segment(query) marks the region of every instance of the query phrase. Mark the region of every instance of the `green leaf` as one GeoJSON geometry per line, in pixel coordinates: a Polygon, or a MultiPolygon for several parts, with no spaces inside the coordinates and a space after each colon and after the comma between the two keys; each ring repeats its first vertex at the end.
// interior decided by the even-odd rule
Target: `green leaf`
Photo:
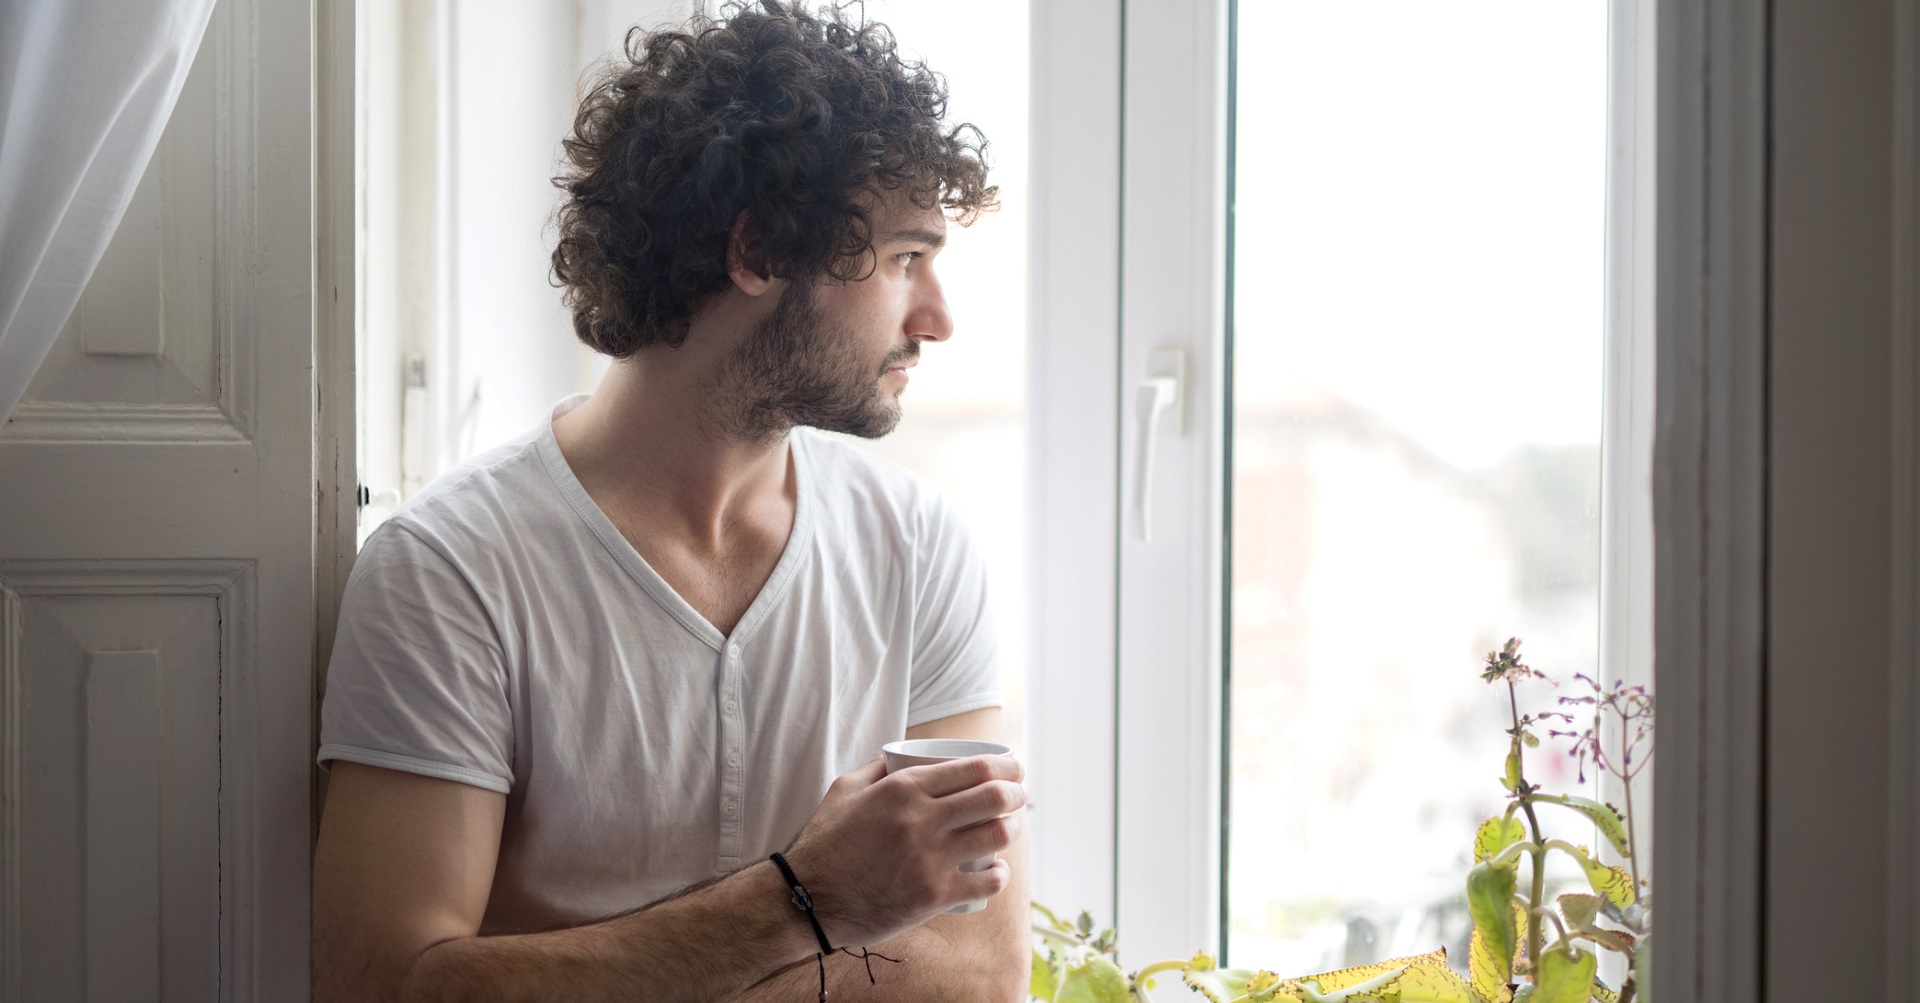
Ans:
{"type": "Polygon", "coordinates": [[[1093,933],[1094,925],[1094,921],[1089,911],[1083,910],[1079,915],[1076,923],[1077,931],[1082,937],[1089,936],[1093,933]]]}
{"type": "Polygon", "coordinates": [[[1644,1003],[1651,1003],[1650,989],[1651,951],[1652,943],[1650,939],[1639,944],[1636,948],[1633,961],[1634,979],[1637,989],[1637,999],[1644,1003]]]}
{"type": "Polygon", "coordinates": [[[1446,964],[1412,964],[1398,981],[1398,1003],[1498,1003],[1507,999],[1504,986],[1500,995],[1484,998],[1463,978],[1444,965],[1446,964]]]}
{"type": "Polygon", "coordinates": [[[1622,867],[1606,865],[1588,856],[1583,856],[1579,859],[1593,889],[1617,907],[1624,908],[1635,901],[1636,893],[1631,875],[1622,867]]]}
{"type": "MultiPolygon", "coordinates": [[[[1526,836],[1525,824],[1519,819],[1511,816],[1501,816],[1487,819],[1480,826],[1475,837],[1473,861],[1478,863],[1491,859],[1510,846],[1524,840],[1526,836]]],[[[1517,858],[1512,865],[1517,868],[1518,864],[1517,858]]]]}
{"type": "Polygon", "coordinates": [[[1505,790],[1512,791],[1518,789],[1523,780],[1521,752],[1518,737],[1513,742],[1505,763],[1505,790]]]}
{"type": "Polygon", "coordinates": [[[1555,950],[1544,952],[1540,960],[1536,977],[1536,989],[1531,1003],[1590,1003],[1594,979],[1597,968],[1597,956],[1568,945],[1555,950]]]}
{"type": "Polygon", "coordinates": [[[1511,998],[1511,953],[1504,965],[1489,947],[1485,935],[1477,925],[1471,933],[1469,945],[1468,970],[1471,976],[1471,985],[1480,998],[1491,1003],[1504,1003],[1511,998]]]}
{"type": "Polygon", "coordinates": [[[1598,896],[1581,893],[1567,893],[1557,897],[1563,915],[1571,927],[1584,930],[1593,927],[1601,906],[1601,900],[1598,896]]]}
{"type": "MultiPolygon", "coordinates": [[[[1347,1003],[1378,1001],[1382,1003],[1487,1003],[1466,980],[1448,968],[1446,952],[1443,948],[1424,955],[1402,957],[1292,980],[1279,980],[1276,995],[1269,997],[1255,991],[1258,983],[1251,985],[1245,999],[1251,1002],[1270,999],[1277,1003],[1288,1003],[1298,1000],[1309,1003],[1320,1000],[1337,1000],[1347,1003]]],[[[1502,994],[1498,1003],[1505,1003],[1506,997],[1502,994]]]]}
{"type": "Polygon", "coordinates": [[[1595,825],[1601,834],[1618,853],[1625,857],[1630,853],[1628,835],[1624,818],[1613,806],[1585,798],[1570,796],[1543,797],[1534,799],[1539,803],[1556,804],[1576,811],[1588,817],[1595,825]]]}
{"type": "Polygon", "coordinates": [[[1113,962],[1100,955],[1092,955],[1082,964],[1068,964],[1053,1003],[1131,1003],[1132,997],[1128,978],[1113,962]]]}
{"type": "Polygon", "coordinates": [[[1244,999],[1248,1003],[1301,1003],[1300,998],[1272,972],[1263,970],[1258,972],[1248,982],[1244,999]]]}
{"type": "MultiPolygon", "coordinates": [[[[1504,984],[1511,981],[1513,955],[1517,938],[1515,915],[1512,905],[1517,869],[1497,868],[1488,863],[1479,863],[1470,871],[1468,881],[1468,903],[1475,930],[1485,954],[1483,970],[1475,968],[1475,985],[1504,984]]],[[[1470,952],[1470,966],[1475,961],[1470,952]]]]}
{"type": "Polygon", "coordinates": [[[1058,991],[1058,979],[1047,957],[1036,950],[1033,955],[1029,989],[1029,996],[1047,1003],[1052,1003],[1058,991]]]}
{"type": "Polygon", "coordinates": [[[1529,1003],[1533,998],[1535,990],[1534,986],[1530,984],[1519,986],[1513,997],[1512,1003],[1529,1003]]]}
{"type": "Polygon", "coordinates": [[[1214,959],[1204,952],[1197,952],[1182,971],[1182,979],[1185,984],[1207,998],[1212,1003],[1224,1003],[1244,996],[1248,993],[1247,985],[1260,973],[1255,970],[1216,968],[1214,959]]]}

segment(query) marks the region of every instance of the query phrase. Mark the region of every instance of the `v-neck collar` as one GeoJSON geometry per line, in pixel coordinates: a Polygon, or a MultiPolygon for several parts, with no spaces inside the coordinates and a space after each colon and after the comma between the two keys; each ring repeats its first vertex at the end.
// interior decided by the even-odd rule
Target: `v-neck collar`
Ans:
{"type": "Polygon", "coordinates": [[[694,635],[718,652],[729,643],[744,644],[784,596],[806,558],[813,520],[812,479],[805,430],[796,428],[787,436],[789,455],[796,483],[795,512],[791,532],[777,564],[729,636],[691,606],[632,546],[579,482],[559,447],[553,431],[552,421],[588,398],[580,393],[557,403],[542,426],[536,442],[537,450],[559,492],[612,556],[655,602],[694,635]]]}

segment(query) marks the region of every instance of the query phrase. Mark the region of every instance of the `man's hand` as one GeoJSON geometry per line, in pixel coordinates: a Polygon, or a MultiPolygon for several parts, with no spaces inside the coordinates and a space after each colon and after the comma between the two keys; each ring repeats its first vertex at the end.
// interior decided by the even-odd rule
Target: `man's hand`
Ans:
{"type": "Polygon", "coordinates": [[[1010,756],[983,756],[906,769],[888,776],[880,758],[837,780],[786,856],[814,899],[815,912],[831,942],[837,945],[879,944],[964,902],[990,898],[1007,887],[1011,875],[1008,862],[996,859],[988,871],[961,872],[963,863],[1003,851],[1018,837],[1025,798],[1020,765],[1010,756]]]}
{"type": "MultiPolygon", "coordinates": [[[[905,959],[905,964],[872,963],[876,984],[869,983],[865,964],[843,956],[826,958],[826,977],[833,1000],[913,1000],[917,1003],[1015,1003],[1027,997],[1031,943],[1022,807],[1007,822],[1012,844],[997,852],[996,870],[1006,866],[1010,874],[1003,889],[988,899],[986,910],[968,914],[937,914],[922,924],[888,940],[846,940],[837,932],[827,905],[817,901],[831,889],[834,871],[816,880],[805,855],[810,844],[825,849],[829,869],[838,865],[832,858],[857,855],[855,840],[883,841],[878,833],[850,833],[848,838],[829,836],[843,810],[861,819],[842,799],[886,783],[909,781],[934,803],[945,799],[933,793],[954,783],[954,775],[925,767],[912,767],[880,780],[881,770],[871,763],[839,781],[788,854],[799,877],[816,899],[816,909],[834,946],[864,947],[888,957],[905,959]]],[[[933,721],[908,730],[907,738],[953,738],[1005,742],[998,708],[988,708],[933,721]]],[[[818,999],[819,974],[811,961],[762,982],[740,998],[738,1003],[804,1003],[818,999]]],[[[989,785],[1016,782],[1021,775],[1018,764],[1000,756],[986,761],[994,774],[989,785]],[[1000,773],[1002,765],[1012,767],[1012,773],[1000,773]]],[[[879,870],[853,870],[863,881],[856,894],[865,897],[876,894],[869,886],[887,881],[879,870]]],[[[952,897],[959,902],[983,896],[959,892],[952,897]]],[[[959,859],[974,859],[986,853],[959,852],[959,859]]],[[[937,764],[948,769],[970,761],[937,764]]],[[[904,796],[910,803],[919,799],[909,791],[904,796]]],[[[959,783],[972,780],[962,772],[959,783]]]]}

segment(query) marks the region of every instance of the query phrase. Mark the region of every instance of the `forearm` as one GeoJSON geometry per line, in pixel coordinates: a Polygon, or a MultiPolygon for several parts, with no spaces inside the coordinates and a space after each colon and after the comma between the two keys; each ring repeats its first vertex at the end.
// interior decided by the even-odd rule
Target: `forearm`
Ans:
{"type": "Polygon", "coordinates": [[[580,1001],[706,1001],[730,998],[789,965],[809,958],[818,947],[803,917],[787,904],[789,890],[770,864],[761,863],[710,886],[632,914],[588,926],[537,934],[462,938],[431,946],[410,965],[400,998],[412,1003],[481,999],[503,1003],[557,999],[580,1001]]]}
{"type": "MultiPolygon", "coordinates": [[[[941,916],[882,944],[866,946],[871,953],[902,961],[897,964],[879,957],[871,958],[872,982],[855,946],[852,956],[838,952],[824,959],[827,989],[833,1000],[908,1000],[942,1003],[1011,1003],[1026,1000],[1032,946],[1024,839],[1000,854],[1012,870],[1012,883],[979,913],[941,916]]],[[[734,999],[736,1003],[813,1003],[819,999],[820,970],[810,955],[804,963],[773,975],[734,999]]]]}

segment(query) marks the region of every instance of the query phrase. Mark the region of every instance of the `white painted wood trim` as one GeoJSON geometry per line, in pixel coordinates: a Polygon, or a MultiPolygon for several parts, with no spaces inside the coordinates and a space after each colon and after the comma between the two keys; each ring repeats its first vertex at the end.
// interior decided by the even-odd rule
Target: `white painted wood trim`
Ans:
{"type": "Polygon", "coordinates": [[[1607,678],[1652,683],[1652,473],[1654,401],[1655,151],[1655,0],[1615,0],[1611,3],[1608,144],[1606,314],[1602,437],[1600,659],[1607,678]]]}
{"type": "MultiPolygon", "coordinates": [[[[1652,484],[1655,386],[1655,230],[1656,0],[1611,0],[1609,32],[1606,294],[1601,436],[1599,656],[1600,680],[1653,685],[1654,549],[1652,484]]],[[[1628,820],[1640,874],[1650,874],[1654,858],[1652,773],[1643,772],[1629,799],[1624,783],[1603,771],[1596,782],[1602,801],[1632,808],[1628,820]]],[[[1600,977],[1613,986],[1621,984],[1627,970],[1624,957],[1602,951],[1600,977]]],[[[1602,839],[1594,842],[1608,863],[1623,862],[1602,839]]],[[[1617,728],[1608,726],[1608,743],[1620,741],[1617,728]]]]}
{"type": "Polygon", "coordinates": [[[261,460],[257,503],[262,547],[250,583],[233,591],[234,623],[245,624],[233,664],[246,667],[237,680],[223,681],[224,700],[242,709],[222,737],[223,766],[253,802],[223,816],[224,837],[247,851],[237,864],[236,885],[257,909],[222,913],[231,954],[222,958],[222,998],[242,1001],[305,998],[310,984],[311,767],[314,750],[313,638],[315,634],[316,426],[316,246],[316,12],[311,4],[279,4],[252,0],[234,5],[244,16],[256,104],[234,118],[246,151],[249,244],[235,257],[250,269],[242,292],[231,301],[237,338],[257,359],[259,420],[253,437],[261,460]]]}
{"type": "Polygon", "coordinates": [[[1119,411],[1121,7],[1092,0],[1056,0],[1031,4],[1031,153],[1029,381],[1030,601],[1027,767],[1032,799],[1033,898],[1057,910],[1090,909],[1101,923],[1114,922],[1116,734],[1115,729],[1119,411]]]}
{"type": "Polygon", "coordinates": [[[1659,931],[1653,1000],[1746,1003],[1761,998],[1765,716],[1766,447],[1769,65],[1770,17],[1767,5],[1706,0],[1658,6],[1658,336],[1654,503],[1656,533],[1655,656],[1660,722],[1655,801],[1656,889],[1659,931]]]}
{"type": "Polygon", "coordinates": [[[1126,35],[1120,415],[1124,496],[1120,559],[1117,830],[1118,920],[1125,958],[1174,958],[1219,949],[1223,608],[1224,465],[1227,2],[1223,0],[1139,0],[1126,4],[1126,35]],[[1151,374],[1151,355],[1166,348],[1185,352],[1179,434],[1158,436],[1152,474],[1152,538],[1143,542],[1133,496],[1139,453],[1138,389],[1151,374]]]}
{"type": "MultiPolygon", "coordinates": [[[[359,461],[358,453],[357,330],[360,280],[359,251],[360,189],[357,148],[357,4],[352,0],[323,0],[316,6],[316,257],[315,322],[316,398],[315,439],[316,503],[314,655],[312,678],[311,732],[317,741],[321,701],[341,596],[357,552],[359,461]]],[[[310,843],[316,840],[327,775],[310,761],[313,791],[310,843]]]]}
{"type": "Polygon", "coordinates": [[[1895,0],[1895,64],[1892,243],[1893,255],[1891,358],[1891,550],[1889,674],[1889,817],[1886,973],[1887,998],[1912,988],[1920,978],[1920,832],[1920,556],[1920,1],[1895,0]]]}

